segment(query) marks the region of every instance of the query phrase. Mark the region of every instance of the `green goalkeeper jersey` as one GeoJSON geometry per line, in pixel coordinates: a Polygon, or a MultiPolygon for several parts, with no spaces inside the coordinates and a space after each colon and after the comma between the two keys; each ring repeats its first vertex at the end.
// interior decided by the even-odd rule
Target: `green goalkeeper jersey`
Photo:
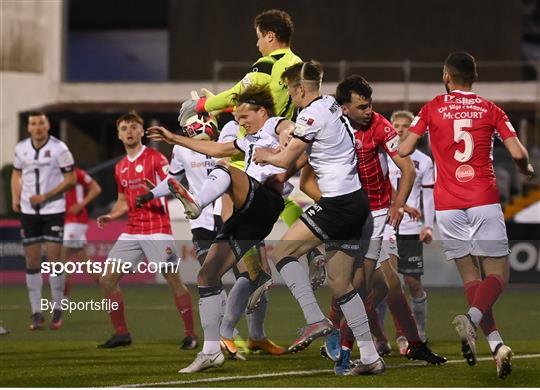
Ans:
{"type": "Polygon", "coordinates": [[[290,48],[274,50],[267,56],[262,57],[254,63],[245,77],[231,88],[216,95],[208,98],[205,104],[205,110],[209,112],[218,110],[233,106],[232,98],[233,94],[240,93],[242,89],[250,85],[269,85],[274,101],[277,116],[285,117],[291,119],[294,112],[294,107],[288,94],[286,85],[282,82],[281,77],[284,71],[289,67],[302,61],[301,59],[292,52],[290,48]]]}

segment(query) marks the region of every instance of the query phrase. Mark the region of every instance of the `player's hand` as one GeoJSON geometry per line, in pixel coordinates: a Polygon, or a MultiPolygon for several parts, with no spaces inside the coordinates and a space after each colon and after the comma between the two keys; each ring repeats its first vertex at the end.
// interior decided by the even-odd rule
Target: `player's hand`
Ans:
{"type": "Polygon", "coordinates": [[[77,215],[82,211],[84,207],[82,204],[79,203],[75,203],[77,204],[73,204],[67,211],[67,214],[76,215],[77,215]]]}
{"type": "MultiPolygon", "coordinates": [[[[197,95],[199,94],[195,91],[191,91],[191,98],[183,102],[180,108],[179,113],[178,120],[180,127],[184,127],[188,119],[193,116],[205,112],[205,108],[204,108],[207,97],[205,96],[201,98],[197,95]]],[[[208,90],[205,91],[209,92],[208,90]]]]}
{"type": "Polygon", "coordinates": [[[533,179],[536,175],[536,174],[532,165],[532,164],[529,163],[527,167],[527,171],[521,173],[525,175],[527,180],[529,181],[533,179]]]}
{"type": "Polygon", "coordinates": [[[274,154],[279,153],[279,149],[275,149],[263,147],[258,147],[260,148],[255,148],[252,161],[262,166],[266,165],[268,162],[270,157],[274,154]]]}
{"type": "Polygon", "coordinates": [[[433,236],[433,232],[431,227],[424,227],[421,231],[419,236],[419,240],[424,243],[429,244],[432,242],[433,236]]]}
{"type": "Polygon", "coordinates": [[[106,224],[110,223],[112,220],[112,218],[110,214],[106,214],[108,215],[103,215],[98,217],[96,221],[99,228],[102,229],[104,228],[106,224]]]}
{"type": "Polygon", "coordinates": [[[45,202],[46,200],[45,196],[41,194],[34,194],[36,195],[32,195],[29,200],[31,205],[34,206],[40,205],[41,204],[45,202]]]}
{"type": "Polygon", "coordinates": [[[390,206],[388,213],[387,222],[387,223],[397,229],[403,218],[404,214],[404,207],[396,204],[395,203],[390,206]]]}
{"type": "Polygon", "coordinates": [[[151,192],[149,192],[142,195],[137,196],[135,200],[135,204],[136,208],[142,208],[145,203],[154,199],[154,194],[151,192]]]}
{"type": "Polygon", "coordinates": [[[13,199],[12,202],[12,210],[16,213],[20,213],[21,211],[20,200],[17,200],[13,199]]]}
{"type": "Polygon", "coordinates": [[[418,209],[405,205],[404,207],[404,211],[408,214],[413,221],[419,221],[422,215],[420,211],[418,209]]]}
{"type": "Polygon", "coordinates": [[[164,141],[170,144],[174,144],[175,136],[172,132],[161,126],[152,126],[146,130],[146,136],[151,140],[160,141],[164,141]]]}

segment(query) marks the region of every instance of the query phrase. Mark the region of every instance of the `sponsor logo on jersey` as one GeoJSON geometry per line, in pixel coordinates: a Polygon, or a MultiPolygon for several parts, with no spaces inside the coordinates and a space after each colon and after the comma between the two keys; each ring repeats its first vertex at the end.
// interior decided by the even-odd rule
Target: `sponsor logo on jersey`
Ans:
{"type": "Polygon", "coordinates": [[[123,179],[121,182],[121,186],[123,187],[127,187],[128,184],[126,179],[123,179]]]}
{"type": "Polygon", "coordinates": [[[128,168],[129,167],[125,167],[120,171],[123,175],[123,173],[127,172],[128,168]]]}
{"type": "Polygon", "coordinates": [[[467,164],[463,164],[465,165],[461,165],[456,169],[455,174],[455,176],[458,181],[463,183],[469,181],[473,179],[475,175],[475,172],[473,167],[467,164]]]}

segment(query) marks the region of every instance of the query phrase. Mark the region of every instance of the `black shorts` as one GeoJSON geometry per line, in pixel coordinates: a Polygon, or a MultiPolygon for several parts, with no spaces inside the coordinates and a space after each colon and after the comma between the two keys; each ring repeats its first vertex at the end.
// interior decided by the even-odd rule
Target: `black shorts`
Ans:
{"type": "Polygon", "coordinates": [[[224,223],[222,228],[218,234],[216,240],[228,240],[238,261],[242,258],[245,253],[254,246],[258,244],[268,236],[284,208],[284,201],[282,195],[272,188],[262,185],[254,179],[249,177],[250,187],[246,201],[242,208],[234,211],[231,217],[224,223]]]}
{"type": "Polygon", "coordinates": [[[338,250],[342,251],[354,257],[358,257],[361,249],[360,241],[363,227],[369,214],[369,201],[364,191],[361,189],[355,192],[335,197],[322,198],[308,209],[300,218],[313,233],[317,237],[325,242],[326,251],[338,250]]]}
{"type": "Polygon", "coordinates": [[[216,238],[218,232],[221,228],[223,224],[220,216],[214,214],[214,230],[210,230],[203,228],[196,228],[191,230],[192,234],[192,240],[197,258],[201,257],[206,255],[210,247],[216,238]]]}
{"type": "Polygon", "coordinates": [[[23,246],[45,241],[61,243],[63,242],[64,219],[64,213],[59,213],[55,214],[47,214],[43,215],[39,214],[21,214],[21,237],[23,246]]]}
{"type": "Polygon", "coordinates": [[[423,275],[423,243],[419,241],[419,235],[400,235],[396,235],[398,254],[399,255],[398,262],[398,272],[405,275],[423,275]]]}

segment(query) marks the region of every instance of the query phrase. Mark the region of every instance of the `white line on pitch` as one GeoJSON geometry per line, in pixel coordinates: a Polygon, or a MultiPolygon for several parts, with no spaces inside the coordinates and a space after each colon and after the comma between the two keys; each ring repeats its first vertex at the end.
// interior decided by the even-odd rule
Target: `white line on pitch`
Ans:
{"type": "MultiPolygon", "coordinates": [[[[201,383],[221,382],[234,380],[257,379],[273,377],[311,375],[325,373],[333,373],[333,370],[329,369],[320,369],[318,370],[290,371],[286,372],[278,372],[262,374],[258,374],[238,376],[227,376],[187,380],[169,381],[165,382],[145,383],[121,385],[117,387],[140,387],[159,386],[161,387],[173,385],[179,385],[201,383]]],[[[415,362],[413,363],[409,363],[394,365],[388,365],[387,368],[401,368],[421,366],[429,365],[424,362],[415,362]]],[[[539,358],[540,354],[515,355],[512,359],[524,359],[539,358]]],[[[445,363],[447,364],[464,363],[464,360],[450,360],[445,363]]],[[[489,361],[494,359],[491,357],[481,357],[476,359],[479,361],[489,361]]]]}

